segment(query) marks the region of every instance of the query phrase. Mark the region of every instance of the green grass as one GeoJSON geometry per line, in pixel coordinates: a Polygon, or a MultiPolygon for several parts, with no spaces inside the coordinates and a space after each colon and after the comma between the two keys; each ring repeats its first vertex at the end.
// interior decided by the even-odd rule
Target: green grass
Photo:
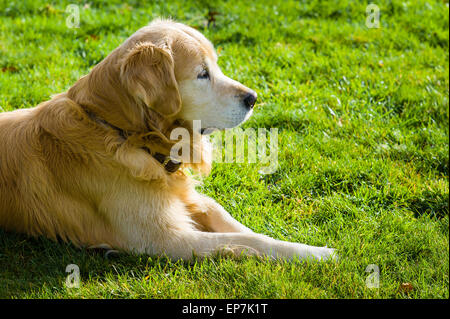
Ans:
{"type": "Polygon", "coordinates": [[[0,298],[376,298],[449,298],[449,14],[447,1],[376,1],[381,11],[381,29],[369,29],[365,26],[367,2],[353,1],[309,1],[221,2],[208,6],[209,1],[198,2],[134,1],[124,4],[120,1],[89,1],[87,7],[82,2],[80,29],[70,29],[65,26],[67,2],[48,3],[41,1],[2,1],[0,5],[0,111],[31,107],[68,88],[136,30],[158,16],[171,17],[200,29],[216,46],[224,73],[258,91],[259,99],[254,115],[243,127],[279,128],[279,169],[272,175],[259,175],[259,164],[216,164],[200,190],[220,202],[232,215],[255,231],[279,239],[337,248],[340,256],[339,262],[322,264],[270,262],[253,258],[233,259],[213,258],[191,264],[141,255],[124,254],[106,260],[101,253],[76,249],[70,244],[53,242],[43,238],[32,239],[14,233],[0,232],[0,298]],[[69,263],[80,266],[82,283],[79,289],[65,288],[65,268],[69,263]],[[380,289],[370,289],[365,286],[366,266],[374,263],[380,268],[380,289]],[[208,10],[218,11],[216,26],[205,27],[208,10]],[[402,283],[410,283],[414,289],[406,293],[399,288],[402,283]]]}

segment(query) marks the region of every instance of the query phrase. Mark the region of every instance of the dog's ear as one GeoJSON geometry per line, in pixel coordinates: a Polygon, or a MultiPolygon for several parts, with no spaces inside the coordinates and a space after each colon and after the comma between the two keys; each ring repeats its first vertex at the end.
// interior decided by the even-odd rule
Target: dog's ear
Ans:
{"type": "Polygon", "coordinates": [[[181,100],[174,71],[174,61],[171,50],[167,44],[157,46],[150,42],[142,42],[136,44],[133,48],[129,50],[120,65],[120,72],[121,82],[133,97],[142,101],[149,107],[164,116],[169,116],[174,115],[181,109],[181,100]]]}

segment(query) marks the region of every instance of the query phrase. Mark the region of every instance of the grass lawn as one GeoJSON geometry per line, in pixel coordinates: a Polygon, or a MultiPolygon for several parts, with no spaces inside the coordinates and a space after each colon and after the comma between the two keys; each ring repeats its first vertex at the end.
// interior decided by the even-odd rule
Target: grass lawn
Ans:
{"type": "Polygon", "coordinates": [[[158,16],[170,17],[200,29],[217,47],[222,72],[256,90],[259,98],[253,117],[242,127],[279,128],[279,169],[271,175],[258,174],[261,164],[215,164],[211,175],[204,179],[201,191],[217,200],[237,219],[254,230],[278,239],[337,248],[340,261],[322,263],[272,262],[251,258],[237,260],[216,257],[191,264],[143,255],[123,254],[107,259],[99,252],[75,249],[72,245],[0,231],[0,298],[397,298],[449,298],[449,16],[448,1],[374,1],[380,8],[381,28],[367,28],[366,23],[366,1],[277,1],[251,2],[171,1],[91,1],[80,3],[80,28],[67,28],[66,23],[68,1],[0,1],[0,111],[31,107],[68,88],[136,30],[158,16]],[[81,272],[81,288],[65,287],[67,264],[78,264],[81,272]],[[379,288],[366,288],[366,267],[373,264],[379,268],[379,288]],[[215,22],[206,27],[208,11],[216,11],[215,22]]]}

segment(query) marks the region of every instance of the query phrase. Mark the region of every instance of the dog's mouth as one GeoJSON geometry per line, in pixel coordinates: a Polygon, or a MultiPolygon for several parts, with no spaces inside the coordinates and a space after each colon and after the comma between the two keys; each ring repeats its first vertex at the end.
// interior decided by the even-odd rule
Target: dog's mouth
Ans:
{"type": "Polygon", "coordinates": [[[209,135],[215,131],[220,129],[213,127],[209,127],[207,128],[201,128],[200,131],[201,135],[209,135]]]}

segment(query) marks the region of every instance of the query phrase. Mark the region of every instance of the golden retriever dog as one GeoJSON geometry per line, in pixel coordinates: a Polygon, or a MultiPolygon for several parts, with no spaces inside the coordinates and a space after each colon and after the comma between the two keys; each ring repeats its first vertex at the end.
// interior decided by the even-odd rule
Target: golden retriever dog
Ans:
{"type": "Polygon", "coordinates": [[[102,246],[124,251],[154,255],[165,255],[170,258],[191,260],[193,256],[204,257],[219,253],[265,256],[274,259],[310,258],[314,260],[323,260],[335,257],[333,249],[281,241],[254,232],[234,219],[220,204],[196,191],[194,179],[186,174],[186,168],[205,174],[209,173],[211,162],[211,152],[205,132],[209,129],[223,129],[235,127],[249,118],[257,97],[254,91],[224,75],[217,64],[217,56],[211,43],[198,31],[185,25],[168,20],[156,20],[136,32],[68,90],[35,107],[0,114],[0,228],[72,242],[79,247],[102,246]],[[198,163],[180,162],[170,156],[170,151],[176,141],[170,139],[170,132],[177,127],[183,127],[192,133],[192,144],[200,145],[201,159],[198,163]],[[200,132],[193,132],[193,120],[201,121],[200,132]]]}

